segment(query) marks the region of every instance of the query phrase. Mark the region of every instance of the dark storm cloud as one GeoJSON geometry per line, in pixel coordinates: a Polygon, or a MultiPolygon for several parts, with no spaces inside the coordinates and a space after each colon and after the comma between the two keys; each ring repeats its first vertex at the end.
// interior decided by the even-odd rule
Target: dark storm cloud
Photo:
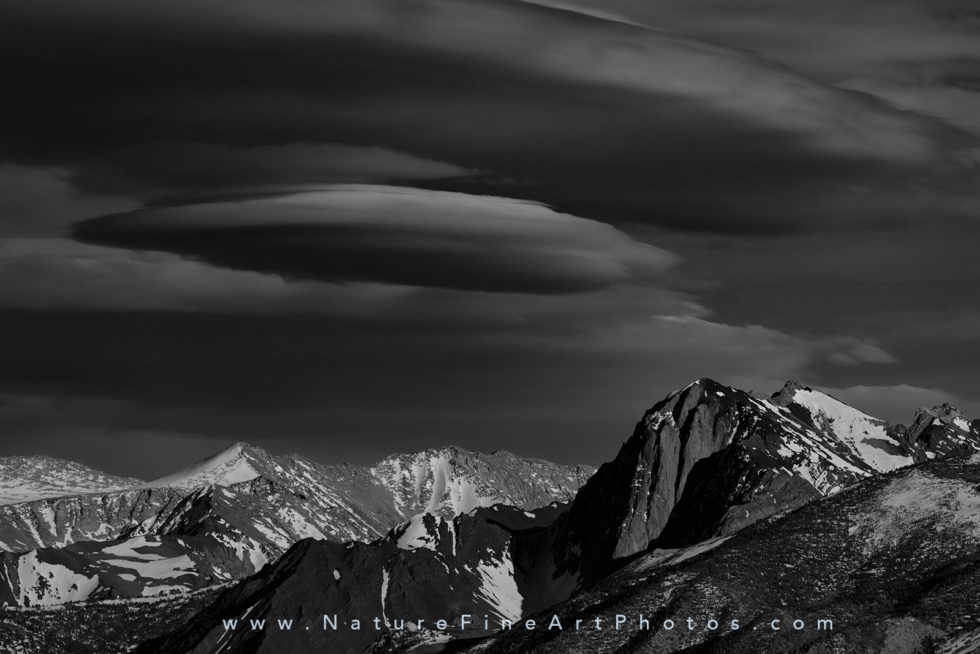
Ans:
{"type": "MultiPolygon", "coordinates": [[[[858,94],[831,89],[740,52],[656,32],[528,5],[488,2],[333,2],[315,5],[296,2],[282,5],[213,3],[205,10],[180,4],[164,9],[128,3],[80,13],[44,14],[45,4],[19,9],[0,37],[4,76],[11,88],[5,99],[3,144],[9,156],[22,163],[69,166],[78,185],[91,190],[153,190],[248,184],[267,173],[270,182],[351,181],[351,172],[325,163],[330,154],[282,156],[280,166],[262,165],[262,148],[296,148],[333,143],[382,148],[483,173],[463,179],[428,182],[431,187],[534,199],[579,216],[621,224],[633,222],[724,233],[776,233],[875,226],[920,217],[890,196],[912,194],[933,213],[960,214],[927,190],[938,184],[961,196],[968,181],[956,155],[967,142],[953,128],[896,111],[858,94]],[[58,42],[59,57],[38,55],[37,42],[58,42]],[[225,165],[230,157],[241,157],[242,165],[225,165]],[[201,166],[211,156],[216,167],[201,166]]],[[[392,181],[391,173],[364,171],[357,181],[392,181]]]]}
{"type": "Polygon", "coordinates": [[[539,204],[503,198],[385,186],[347,185],[256,199],[250,198],[144,210],[87,221],[75,226],[74,237],[86,242],[135,249],[165,250],[229,268],[275,274],[288,279],[309,279],[328,282],[369,282],[495,292],[568,293],[599,289],[620,283],[647,281],[676,262],[674,255],[634,240],[606,224],[557,213],[539,204]]]}
{"type": "Polygon", "coordinates": [[[651,3],[640,0],[568,0],[563,7],[588,11],[598,6],[632,23],[649,25],[744,49],[837,88],[854,89],[902,109],[944,120],[976,134],[979,128],[980,95],[975,84],[980,58],[980,32],[975,3],[970,0],[870,0],[857,4],[843,0],[828,0],[816,4],[807,0],[694,0],[681,4],[651,3]]]}
{"type": "MultiPolygon", "coordinates": [[[[973,116],[978,42],[960,3],[697,0],[673,4],[610,0],[577,13],[505,0],[272,0],[68,3],[38,0],[0,7],[0,307],[0,429],[24,448],[40,442],[73,454],[70,438],[93,448],[92,464],[119,452],[117,443],[174,443],[173,451],[192,459],[222,438],[295,448],[324,458],[369,460],[396,450],[448,443],[597,461],[610,457],[641,411],[672,389],[702,375],[769,393],[793,376],[907,421],[906,404],[932,403],[947,394],[977,410],[976,256],[976,138],[973,116]],[[69,222],[110,214],[77,227],[85,243],[64,239],[69,222]],[[340,203],[337,184],[359,183],[356,202],[340,203]],[[395,197],[376,212],[365,207],[387,193],[395,197]]],[[[182,463],[168,453],[141,470],[115,470],[152,476],[182,463]]]]}

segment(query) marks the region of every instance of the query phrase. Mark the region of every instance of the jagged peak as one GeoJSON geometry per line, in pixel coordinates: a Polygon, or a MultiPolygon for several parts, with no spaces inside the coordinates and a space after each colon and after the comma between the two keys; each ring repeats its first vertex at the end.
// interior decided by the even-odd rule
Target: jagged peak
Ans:
{"type": "Polygon", "coordinates": [[[952,428],[958,431],[973,434],[980,432],[980,424],[975,420],[971,420],[954,406],[948,403],[944,403],[931,408],[921,407],[915,412],[912,424],[909,431],[914,437],[938,423],[945,428],[952,428]]]}
{"type": "Polygon", "coordinates": [[[934,417],[950,419],[958,417],[966,419],[966,417],[958,408],[947,402],[931,407],[921,407],[916,411],[916,415],[922,414],[934,417]]]}
{"type": "Polygon", "coordinates": [[[689,384],[681,391],[689,389],[693,387],[700,387],[706,390],[712,390],[718,387],[731,388],[709,377],[701,377],[696,379],[689,384]]]}
{"type": "Polygon", "coordinates": [[[859,412],[859,410],[824,390],[803,383],[796,380],[788,380],[781,389],[772,395],[769,399],[774,403],[781,406],[787,406],[796,401],[801,393],[824,398],[837,404],[847,406],[859,412]]]}
{"type": "Polygon", "coordinates": [[[231,452],[233,451],[242,454],[263,458],[271,458],[269,452],[262,448],[253,444],[243,441],[236,441],[236,442],[224,450],[222,452],[231,452]]]}
{"type": "Polygon", "coordinates": [[[668,393],[651,411],[655,411],[659,408],[668,404],[683,395],[689,394],[695,390],[700,391],[704,397],[709,397],[714,392],[741,392],[734,388],[727,386],[707,377],[701,377],[693,381],[686,386],[668,393]]]}
{"type": "Polygon", "coordinates": [[[681,397],[688,398],[696,392],[697,401],[711,401],[734,397],[751,395],[745,391],[719,382],[709,377],[701,377],[693,381],[684,387],[671,392],[647,412],[648,415],[658,413],[666,407],[671,406],[681,397]]]}
{"type": "Polygon", "coordinates": [[[445,459],[455,460],[462,458],[496,457],[507,458],[533,459],[533,457],[521,456],[507,450],[501,449],[495,450],[489,453],[476,450],[471,450],[452,445],[443,445],[415,451],[394,453],[385,457],[371,466],[374,469],[397,462],[445,459]]]}
{"type": "Polygon", "coordinates": [[[811,387],[807,386],[796,380],[787,380],[781,389],[771,395],[770,400],[781,406],[785,406],[791,403],[797,392],[802,391],[815,391],[811,387]]]}
{"type": "Polygon", "coordinates": [[[419,463],[423,461],[432,461],[436,459],[446,458],[453,459],[459,451],[451,446],[443,446],[441,447],[428,448],[412,452],[398,452],[390,454],[370,465],[370,469],[375,472],[391,466],[399,466],[411,463],[419,463]]]}

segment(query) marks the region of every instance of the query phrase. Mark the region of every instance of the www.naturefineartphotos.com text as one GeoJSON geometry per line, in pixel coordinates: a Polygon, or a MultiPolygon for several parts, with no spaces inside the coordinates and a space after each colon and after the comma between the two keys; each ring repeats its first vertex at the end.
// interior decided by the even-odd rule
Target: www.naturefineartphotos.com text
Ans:
{"type": "MultiPolygon", "coordinates": [[[[384,629],[420,631],[427,621],[421,618],[413,620],[376,616],[371,619],[362,620],[358,618],[342,619],[336,614],[322,616],[322,630],[336,630],[345,628],[357,631],[363,628],[373,628],[376,632],[384,629]]],[[[537,620],[529,619],[515,625],[513,621],[502,619],[491,627],[489,616],[485,614],[482,619],[482,627],[485,632],[494,629],[519,629],[534,630],[539,628],[563,631],[566,627],[559,615],[554,614],[540,625],[537,620]]],[[[628,616],[616,613],[605,627],[603,616],[597,616],[583,627],[584,619],[577,619],[566,628],[600,630],[604,628],[620,629],[628,622],[628,616]]],[[[433,626],[439,631],[454,629],[464,631],[481,622],[477,617],[463,613],[456,620],[436,619],[433,626]]],[[[721,627],[721,622],[710,617],[701,624],[693,618],[689,617],[681,621],[691,631],[701,628],[714,632],[721,627]]],[[[250,620],[240,626],[252,630],[262,630],[267,628],[267,620],[250,620]]],[[[292,618],[274,620],[274,628],[289,631],[295,626],[292,618]]],[[[640,614],[634,617],[638,630],[651,630],[650,619],[640,614]]],[[[222,625],[227,632],[239,629],[239,621],[235,619],[222,620],[222,625]]],[[[816,630],[833,630],[833,620],[817,620],[816,630]]],[[[657,627],[670,631],[677,627],[677,621],[669,618],[657,627]]],[[[792,620],[792,629],[799,631],[806,629],[805,620],[792,620]]],[[[782,619],[774,619],[769,624],[769,630],[780,631],[782,619]]],[[[741,628],[738,618],[728,622],[727,628],[734,631],[741,628]]],[[[305,629],[311,628],[306,624],[305,629]]]]}

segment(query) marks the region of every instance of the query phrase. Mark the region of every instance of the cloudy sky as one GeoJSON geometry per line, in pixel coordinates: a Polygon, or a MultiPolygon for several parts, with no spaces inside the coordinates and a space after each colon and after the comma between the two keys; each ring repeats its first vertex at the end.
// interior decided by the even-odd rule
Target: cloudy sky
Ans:
{"type": "Polygon", "coordinates": [[[947,400],[980,417],[980,13],[972,0],[546,0],[266,0],[57,2],[34,0],[0,9],[0,454],[43,453],[77,459],[114,472],[152,478],[237,439],[330,461],[369,462],[389,453],[445,444],[587,462],[610,459],[643,410],[699,376],[770,393],[792,378],[827,389],[871,413],[906,424],[917,406],[947,400]]]}

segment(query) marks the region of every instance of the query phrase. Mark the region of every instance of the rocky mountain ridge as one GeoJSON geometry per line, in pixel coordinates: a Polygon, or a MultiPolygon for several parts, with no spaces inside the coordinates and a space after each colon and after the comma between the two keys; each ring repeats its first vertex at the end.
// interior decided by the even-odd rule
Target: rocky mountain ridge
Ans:
{"type": "Polygon", "coordinates": [[[452,448],[387,458],[374,469],[346,464],[328,466],[294,455],[273,456],[257,447],[238,444],[173,475],[109,493],[53,498],[0,507],[0,548],[7,550],[0,559],[0,600],[23,606],[112,597],[130,597],[165,592],[182,592],[251,575],[306,537],[340,542],[376,540],[420,508],[448,516],[502,499],[524,508],[570,499],[591,470],[582,466],[565,466],[509,455],[485,455],[452,448]],[[181,561],[181,575],[161,564],[156,577],[130,559],[104,555],[104,549],[90,543],[110,543],[152,556],[181,561]],[[166,550],[166,556],[152,554],[150,542],[166,550]],[[65,580],[67,591],[52,581],[65,580]]]}

